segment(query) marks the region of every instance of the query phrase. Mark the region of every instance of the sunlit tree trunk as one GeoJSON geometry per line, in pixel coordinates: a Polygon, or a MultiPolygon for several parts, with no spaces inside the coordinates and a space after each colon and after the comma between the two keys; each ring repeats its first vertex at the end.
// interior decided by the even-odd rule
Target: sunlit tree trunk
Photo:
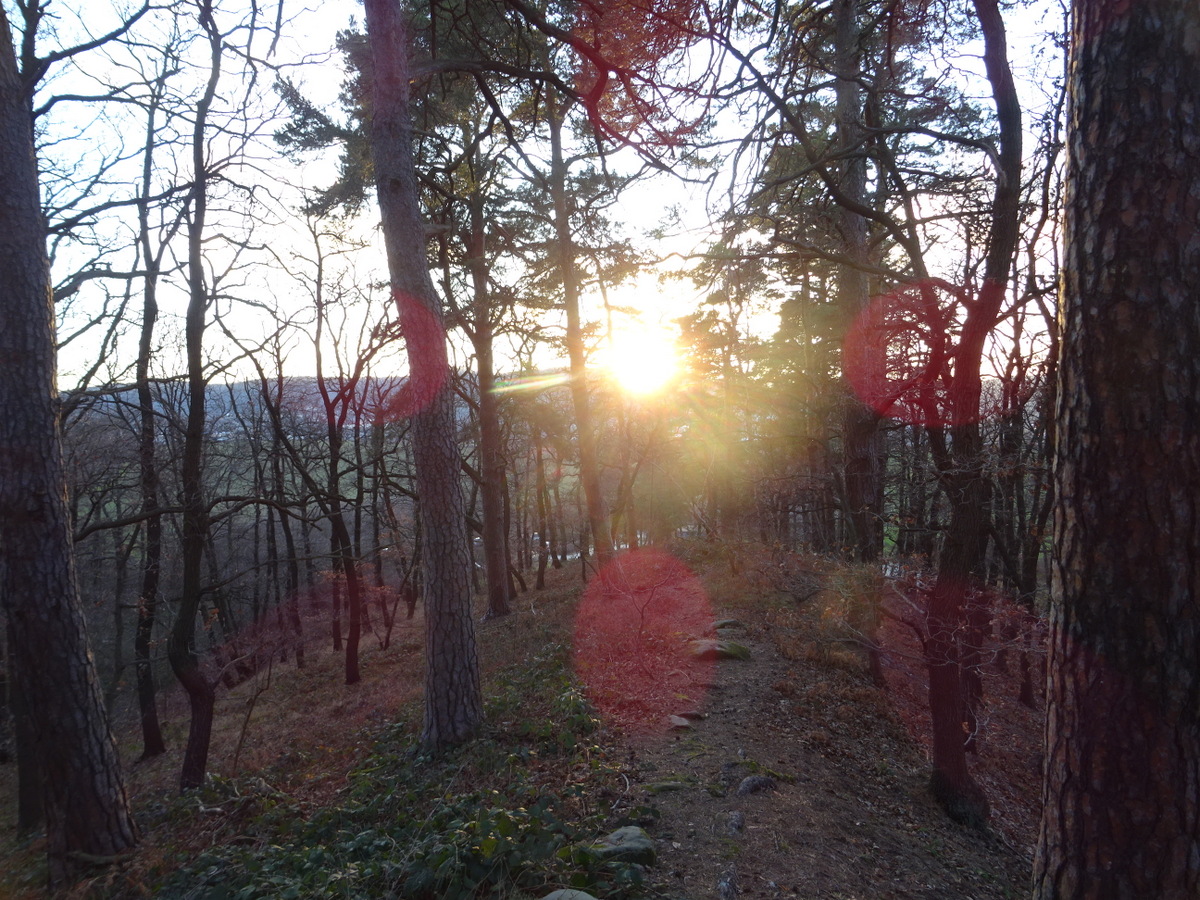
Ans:
{"type": "Polygon", "coordinates": [[[406,393],[413,419],[413,443],[421,534],[426,626],[425,717],[421,744],[433,751],[473,738],[482,723],[482,701],[472,609],[469,543],[464,503],[458,476],[461,465],[456,442],[453,398],[441,305],[430,280],[414,162],[410,99],[409,32],[399,0],[364,0],[374,80],[368,131],[393,293],[398,306],[410,365],[406,393]]]}
{"type": "Polygon", "coordinates": [[[1046,729],[1044,804],[1034,881],[1037,900],[1148,898],[1179,900],[1200,896],[1200,431],[1200,187],[1200,8],[1191,0],[1076,0],[1073,12],[1061,320],[1063,324],[1057,415],[1055,546],[1046,729]]]}
{"type": "Polygon", "coordinates": [[[87,857],[111,857],[133,847],[137,836],[88,643],[77,590],[58,412],[53,302],[34,146],[31,91],[18,69],[7,14],[0,7],[0,211],[0,270],[4,273],[0,299],[0,493],[0,594],[8,621],[13,674],[42,774],[51,885],[62,885],[85,865],[87,857]]]}

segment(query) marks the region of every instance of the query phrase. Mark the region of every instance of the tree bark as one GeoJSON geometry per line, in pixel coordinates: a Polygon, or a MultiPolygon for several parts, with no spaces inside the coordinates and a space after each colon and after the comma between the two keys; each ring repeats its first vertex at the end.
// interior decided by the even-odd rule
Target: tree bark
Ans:
{"type": "Polygon", "coordinates": [[[0,456],[0,594],[8,618],[13,671],[44,778],[50,883],[61,886],[81,870],[81,854],[109,858],[134,846],[137,836],[87,639],[76,583],[58,412],[53,302],[33,136],[32,89],[19,72],[7,15],[0,9],[0,228],[0,271],[5,272],[0,298],[0,456]]]}
{"type": "MultiPolygon", "coordinates": [[[[21,695],[19,680],[15,668],[15,660],[10,652],[7,662],[8,688],[6,695],[12,718],[17,776],[17,804],[16,831],[19,836],[31,836],[45,824],[45,809],[43,793],[44,776],[40,766],[38,749],[35,745],[34,735],[30,713],[21,695]]],[[[13,639],[11,625],[7,629],[7,644],[11,646],[13,639]]]]}
{"type": "MultiPolygon", "coordinates": [[[[843,417],[843,451],[848,518],[852,525],[857,558],[865,563],[877,560],[882,552],[882,489],[883,449],[878,437],[880,415],[849,391],[843,417]]],[[[859,206],[866,203],[867,164],[862,107],[862,72],[857,0],[839,0],[835,7],[836,113],[838,152],[843,155],[839,185],[845,196],[859,206]]],[[[852,207],[838,207],[838,226],[847,262],[838,266],[837,302],[848,324],[864,312],[870,303],[870,284],[865,268],[869,261],[867,219],[852,207]]],[[[884,356],[880,347],[873,364],[882,371],[884,356]]]]}
{"type": "MultiPolygon", "coordinates": [[[[480,437],[479,441],[482,536],[487,586],[487,618],[508,615],[510,598],[504,509],[504,483],[506,475],[498,402],[495,390],[493,311],[491,307],[486,252],[483,195],[475,189],[469,197],[470,232],[467,260],[472,282],[474,311],[472,336],[478,372],[480,437]]],[[[474,166],[482,164],[476,157],[474,166]]]]}
{"type": "Polygon", "coordinates": [[[567,346],[569,361],[571,393],[575,415],[580,461],[580,479],[583,489],[590,532],[596,552],[598,568],[603,568],[613,555],[613,550],[601,488],[599,464],[589,391],[585,348],[579,304],[579,286],[575,264],[575,246],[572,238],[567,180],[567,166],[563,152],[562,137],[565,117],[559,105],[561,101],[551,89],[547,94],[547,114],[551,146],[551,166],[549,185],[554,212],[556,250],[563,291],[563,303],[567,321],[567,346]]]}
{"type": "Polygon", "coordinates": [[[151,650],[157,615],[161,576],[162,540],[162,518],[159,509],[159,477],[156,454],[156,414],[149,374],[154,331],[158,314],[157,289],[161,266],[161,251],[156,254],[151,244],[149,214],[153,172],[153,155],[156,139],[156,118],[167,78],[167,66],[164,62],[147,107],[146,137],[138,212],[139,240],[145,273],[143,277],[143,311],[136,366],[136,381],[138,401],[138,454],[141,507],[146,523],[142,557],[142,577],[138,601],[134,645],[136,681],[143,738],[142,760],[164,753],[166,748],[158,716],[151,650]]]}
{"type": "Polygon", "coordinates": [[[1175,900],[1200,896],[1200,396],[1200,191],[1200,10],[1192,0],[1077,0],[1073,8],[1067,181],[1055,472],[1056,500],[1043,819],[1033,878],[1038,900],[1151,897],[1175,900]]]}
{"type": "Polygon", "coordinates": [[[198,102],[193,125],[191,215],[188,226],[188,259],[187,268],[189,299],[185,320],[185,341],[188,377],[188,411],[185,427],[180,479],[182,498],[182,579],[180,607],[168,641],[168,655],[173,671],[188,695],[190,715],[189,733],[180,776],[180,790],[195,789],[203,784],[211,738],[215,697],[214,686],[202,669],[195,645],[195,621],[200,609],[203,589],[202,574],[204,552],[209,539],[208,513],[203,494],[203,450],[206,415],[206,380],[204,371],[203,344],[209,296],[204,274],[203,241],[207,209],[207,171],[205,134],[208,114],[221,73],[222,38],[213,19],[211,0],[200,0],[199,20],[210,45],[209,75],[204,92],[198,102]]]}
{"type": "Polygon", "coordinates": [[[979,296],[970,303],[956,350],[948,411],[952,458],[942,472],[951,517],[929,608],[929,635],[927,646],[933,743],[932,790],[954,820],[977,825],[989,814],[986,798],[968,772],[965,756],[968,741],[975,739],[974,712],[980,693],[974,673],[979,663],[978,644],[967,621],[969,597],[982,603],[981,581],[989,536],[991,489],[983,470],[983,439],[979,421],[982,386],[981,367],[987,339],[996,324],[1003,302],[1018,235],[1022,136],[1021,113],[1008,60],[1005,30],[997,0],[973,0],[984,41],[984,63],[996,107],[999,130],[996,182],[990,216],[988,241],[979,296]]]}
{"type": "Polygon", "coordinates": [[[434,752],[474,737],[483,721],[482,700],[472,609],[469,544],[464,502],[458,477],[460,461],[455,440],[454,405],[441,303],[430,280],[414,161],[410,99],[409,32],[399,0],[364,0],[374,82],[368,130],[393,293],[400,312],[409,363],[406,393],[412,415],[414,458],[422,540],[422,564],[426,625],[425,717],[421,744],[434,752]]]}

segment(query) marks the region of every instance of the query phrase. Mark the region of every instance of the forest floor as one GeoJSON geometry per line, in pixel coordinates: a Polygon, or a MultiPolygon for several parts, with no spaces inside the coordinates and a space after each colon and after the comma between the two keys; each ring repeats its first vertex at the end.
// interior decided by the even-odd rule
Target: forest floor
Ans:
{"type": "MultiPolygon", "coordinates": [[[[973,830],[950,823],[929,794],[924,670],[911,630],[888,620],[881,631],[887,688],[873,686],[860,651],[846,640],[846,607],[863,575],[813,558],[786,562],[801,574],[779,579],[780,558],[757,547],[681,547],[658,582],[630,586],[630,593],[678,609],[687,630],[698,616],[726,621],[718,635],[750,650],[749,658],[657,669],[604,650],[588,624],[590,592],[580,592],[578,565],[552,573],[550,588],[520,595],[511,616],[481,623],[478,632],[485,684],[556,646],[566,646],[603,724],[589,737],[592,766],[555,764],[551,753],[521,774],[542,790],[568,785],[588,810],[605,801],[609,826],[638,820],[657,843],[658,862],[648,870],[643,895],[673,900],[746,897],[844,900],[1017,898],[1026,895],[1038,812],[1042,715],[1015,702],[1017,681],[993,662],[988,667],[979,751],[971,759],[973,773],[988,795],[993,815],[986,830],[973,830]],[[698,606],[678,600],[685,594],[702,599],[698,606]],[[682,592],[664,584],[692,584],[682,592]]],[[[162,698],[169,753],[129,767],[129,787],[145,837],[137,854],[121,868],[80,884],[70,897],[153,897],[166,874],[217,848],[276,848],[284,833],[347,801],[355,778],[397,718],[419,724],[421,619],[400,622],[388,648],[364,639],[362,683],[347,688],[339,679],[339,656],[310,646],[303,671],[282,663],[233,691],[220,691],[210,766],[216,789],[181,800],[174,789],[186,731],[186,701],[171,691],[162,698]]],[[[0,899],[41,897],[43,842],[20,842],[13,832],[15,771],[0,765],[0,899]]],[[[518,733],[517,716],[534,716],[535,699],[515,697],[489,723],[495,743],[518,733]]],[[[124,760],[138,753],[136,722],[127,712],[116,725],[124,760]]],[[[504,897],[539,897],[548,892],[527,886],[504,897]]],[[[646,603],[631,627],[649,632],[646,603]]],[[[605,613],[600,630],[630,623],[605,613]]],[[[220,890],[186,895],[216,898],[220,890]]]]}

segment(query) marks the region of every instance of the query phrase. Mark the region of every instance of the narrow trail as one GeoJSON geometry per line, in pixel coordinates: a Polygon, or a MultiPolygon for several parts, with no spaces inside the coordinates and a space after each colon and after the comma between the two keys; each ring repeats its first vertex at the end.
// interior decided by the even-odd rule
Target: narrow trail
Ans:
{"type": "Polygon", "coordinates": [[[727,636],[751,649],[751,659],[720,661],[700,719],[668,735],[629,741],[634,802],[657,810],[659,818],[649,830],[659,841],[659,862],[654,877],[663,896],[674,898],[792,897],[873,900],[896,898],[979,900],[1022,896],[1027,890],[1029,855],[998,832],[967,831],[949,822],[926,791],[927,761],[891,708],[888,693],[871,686],[859,657],[847,649],[832,649],[813,640],[814,610],[745,608],[720,612],[741,622],[727,636]]]}

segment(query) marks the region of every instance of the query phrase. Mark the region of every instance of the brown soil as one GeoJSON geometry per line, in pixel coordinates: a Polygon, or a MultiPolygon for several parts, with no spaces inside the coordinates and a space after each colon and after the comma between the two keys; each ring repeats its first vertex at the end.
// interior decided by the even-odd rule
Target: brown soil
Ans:
{"type": "Polygon", "coordinates": [[[1026,896],[1036,827],[1041,715],[1016,704],[1017,683],[990,665],[986,720],[973,770],[994,810],[986,831],[969,830],[950,822],[929,793],[924,670],[912,632],[894,624],[882,629],[887,690],[872,686],[862,656],[843,640],[841,597],[827,589],[800,605],[779,596],[751,594],[710,569],[711,594],[723,600],[714,612],[739,620],[722,634],[752,650],[752,659],[720,661],[700,719],[689,728],[630,741],[637,802],[656,807],[661,817],[651,831],[660,841],[659,886],[664,896],[681,898],[786,897],[874,900],[909,898],[977,900],[1026,896]],[[738,786],[752,774],[772,778],[775,789],[738,796],[738,786]],[[741,830],[730,824],[740,814],[741,830]]]}

